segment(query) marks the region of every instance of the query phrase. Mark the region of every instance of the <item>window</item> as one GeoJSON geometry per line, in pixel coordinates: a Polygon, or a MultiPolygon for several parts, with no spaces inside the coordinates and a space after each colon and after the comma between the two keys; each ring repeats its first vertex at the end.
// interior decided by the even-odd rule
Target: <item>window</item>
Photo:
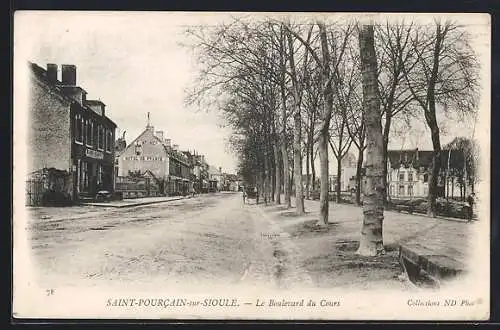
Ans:
{"type": "Polygon", "coordinates": [[[88,146],[92,146],[93,144],[93,121],[91,120],[87,120],[86,123],[86,145],[88,146]]]}
{"type": "Polygon", "coordinates": [[[390,196],[393,196],[394,194],[394,186],[392,185],[390,185],[390,196]]]}
{"type": "Polygon", "coordinates": [[[136,156],[140,156],[142,152],[142,144],[141,146],[140,142],[137,142],[135,146],[135,152],[136,156]]]}
{"type": "Polygon", "coordinates": [[[96,148],[98,147],[98,126],[97,124],[93,124],[92,127],[93,133],[93,137],[92,142],[93,142],[92,146],[96,148]]]}
{"type": "Polygon", "coordinates": [[[408,181],[412,182],[413,180],[413,174],[414,173],[410,172],[408,174],[408,181]]]}
{"type": "Polygon", "coordinates": [[[405,191],[404,187],[405,189],[404,185],[400,185],[399,188],[399,195],[401,195],[401,196],[405,195],[405,191]]]}
{"type": "Polygon", "coordinates": [[[99,124],[98,129],[98,148],[102,150],[104,149],[104,129],[101,124],[100,126],[99,124]]]}
{"type": "Polygon", "coordinates": [[[112,148],[113,141],[112,132],[109,130],[107,130],[107,136],[106,151],[111,152],[112,148]]]}
{"type": "Polygon", "coordinates": [[[399,174],[399,181],[404,181],[404,174],[405,176],[404,172],[403,172],[399,174]]]}
{"type": "Polygon", "coordinates": [[[83,138],[84,124],[82,116],[79,114],[78,113],[75,117],[75,141],[81,143],[83,143],[83,138]]]}
{"type": "Polygon", "coordinates": [[[413,187],[414,186],[410,185],[408,187],[408,194],[409,196],[413,196],[413,187]]]}
{"type": "Polygon", "coordinates": [[[423,177],[424,182],[428,182],[428,174],[424,174],[423,177]]]}
{"type": "Polygon", "coordinates": [[[395,171],[393,173],[393,181],[397,181],[398,179],[398,173],[399,172],[395,171]]]}

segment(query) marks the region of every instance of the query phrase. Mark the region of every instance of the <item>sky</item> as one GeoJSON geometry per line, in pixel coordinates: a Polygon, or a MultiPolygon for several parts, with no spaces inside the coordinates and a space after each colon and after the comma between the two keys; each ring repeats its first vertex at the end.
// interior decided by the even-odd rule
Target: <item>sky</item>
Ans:
{"type": "MultiPolygon", "coordinates": [[[[15,59],[32,61],[45,68],[47,63],[77,65],[77,84],[86,90],[88,99],[99,99],[106,104],[106,113],[118,126],[117,135],[122,135],[125,130],[128,144],[139,135],[146,126],[148,111],[155,130],[163,130],[165,137],[169,138],[183,150],[194,150],[205,155],[210,164],[217,167],[221,166],[225,172],[235,173],[237,164],[235,156],[228,150],[226,142],[231,130],[221,127],[218,113],[187,107],[184,102],[186,87],[193,83],[195,75],[193,58],[186,48],[179,45],[183,40],[183,30],[190,25],[214,24],[231,16],[227,14],[194,13],[124,12],[15,12],[15,59]]],[[[423,123],[413,122],[413,131],[407,131],[406,138],[392,139],[389,148],[407,148],[432,149],[430,134],[423,123]]],[[[442,145],[449,143],[454,136],[472,136],[473,126],[470,121],[442,121],[442,145]]],[[[476,46],[484,61],[489,60],[481,50],[489,51],[486,38],[475,38],[476,46]]],[[[489,123],[488,118],[483,116],[476,133],[489,135],[489,127],[484,131],[484,125],[489,123]]],[[[480,109],[489,112],[489,93],[484,93],[480,109]]],[[[484,23],[484,17],[467,18],[471,26],[484,23]]],[[[489,70],[483,66],[483,79],[489,83],[489,70]]],[[[332,171],[336,164],[332,161],[332,171]]]]}

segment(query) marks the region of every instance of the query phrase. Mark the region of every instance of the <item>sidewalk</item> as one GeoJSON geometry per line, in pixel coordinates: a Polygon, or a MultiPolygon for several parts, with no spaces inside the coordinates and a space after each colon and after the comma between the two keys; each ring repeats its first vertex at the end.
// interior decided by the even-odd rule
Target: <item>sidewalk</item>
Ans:
{"type": "Polygon", "coordinates": [[[103,207],[108,207],[119,208],[139,206],[160,203],[178,200],[191,198],[191,194],[187,196],[181,196],[159,197],[149,197],[129,199],[125,199],[116,201],[100,202],[86,202],[80,204],[82,205],[94,206],[103,207]]]}
{"type": "MultiPolygon", "coordinates": [[[[385,211],[383,231],[384,244],[389,254],[393,253],[400,263],[406,267],[408,271],[424,271],[432,278],[438,280],[452,276],[467,270],[468,251],[471,251],[471,243],[469,239],[476,225],[467,223],[459,219],[451,219],[433,218],[422,215],[385,211]]],[[[319,218],[319,201],[304,200],[306,214],[300,217],[296,216],[294,208],[287,210],[282,206],[268,206],[263,208],[281,227],[293,237],[308,239],[296,241],[301,245],[300,241],[308,242],[299,248],[310,258],[330,258],[329,263],[335,262],[335,256],[321,256],[313,249],[328,250],[330,254],[342,253],[349,248],[353,254],[358,246],[363,217],[362,208],[354,205],[330,203],[329,224],[327,228],[313,227],[319,218]]],[[[296,205],[292,197],[292,206],[296,205]]]]}

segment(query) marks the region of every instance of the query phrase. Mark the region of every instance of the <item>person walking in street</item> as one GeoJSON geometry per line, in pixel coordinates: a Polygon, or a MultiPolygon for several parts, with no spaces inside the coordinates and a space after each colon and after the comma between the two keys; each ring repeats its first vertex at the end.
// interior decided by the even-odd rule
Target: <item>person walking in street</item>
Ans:
{"type": "Polygon", "coordinates": [[[468,221],[466,222],[470,223],[472,221],[474,212],[474,207],[476,202],[475,199],[475,194],[473,191],[467,198],[467,205],[468,217],[468,221]]]}
{"type": "Polygon", "coordinates": [[[244,185],[242,191],[243,204],[245,204],[246,198],[247,197],[246,188],[244,185]]]}
{"type": "Polygon", "coordinates": [[[256,204],[260,203],[259,202],[259,193],[256,185],[254,188],[254,192],[256,200],[256,204]]]}

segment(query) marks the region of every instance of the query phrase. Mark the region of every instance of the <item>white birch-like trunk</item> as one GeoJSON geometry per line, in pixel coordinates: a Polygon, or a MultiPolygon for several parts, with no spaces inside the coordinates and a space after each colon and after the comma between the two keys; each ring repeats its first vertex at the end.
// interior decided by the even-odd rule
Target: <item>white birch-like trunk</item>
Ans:
{"type": "Polygon", "coordinates": [[[363,110],[366,127],[367,141],[366,166],[366,173],[363,185],[364,194],[363,205],[363,220],[361,233],[360,244],[357,253],[366,256],[376,256],[384,253],[383,238],[382,234],[384,214],[384,194],[383,177],[384,173],[383,140],[381,121],[380,104],[377,80],[377,63],[374,42],[374,30],[373,25],[369,24],[360,26],[359,39],[363,92],[363,110]]]}

